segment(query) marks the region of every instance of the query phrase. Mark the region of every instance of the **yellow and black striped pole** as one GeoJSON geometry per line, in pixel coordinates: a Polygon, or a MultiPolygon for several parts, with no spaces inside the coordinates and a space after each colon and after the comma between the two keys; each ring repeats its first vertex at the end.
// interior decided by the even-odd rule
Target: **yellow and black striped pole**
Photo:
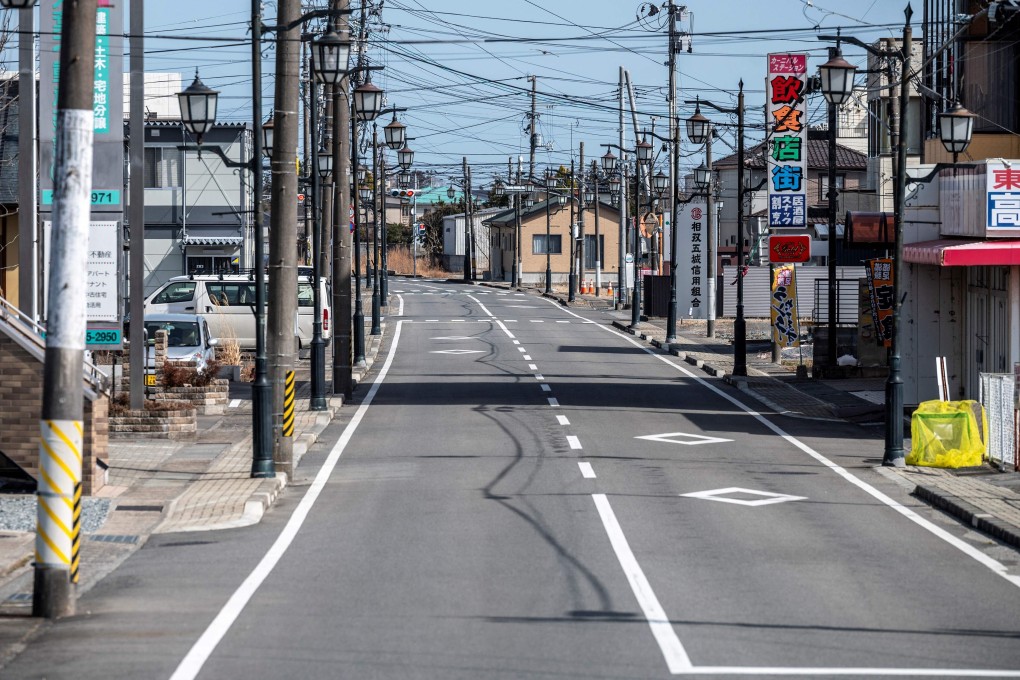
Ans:
{"type": "Polygon", "coordinates": [[[284,393],[283,422],[282,427],[282,435],[285,437],[293,437],[295,426],[295,373],[292,369],[286,372],[286,379],[284,393]]]}
{"type": "Polygon", "coordinates": [[[80,481],[75,485],[73,509],[72,542],[70,572],[70,579],[72,583],[77,584],[79,580],[81,536],[82,485],[80,481]]]}

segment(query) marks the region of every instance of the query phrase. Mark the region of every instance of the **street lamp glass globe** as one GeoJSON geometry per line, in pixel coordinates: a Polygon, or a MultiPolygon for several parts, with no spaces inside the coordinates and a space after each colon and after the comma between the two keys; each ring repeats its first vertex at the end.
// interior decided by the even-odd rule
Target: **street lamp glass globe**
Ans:
{"type": "Polygon", "coordinates": [[[364,182],[367,176],[367,168],[363,165],[359,165],[357,171],[357,179],[359,183],[364,182]]]}
{"type": "Polygon", "coordinates": [[[653,188],[655,192],[661,195],[665,193],[669,185],[669,177],[660,170],[652,177],[653,188]]]}
{"type": "Polygon", "coordinates": [[[612,173],[616,171],[618,160],[611,150],[601,157],[601,161],[603,170],[608,173],[612,173]]]}
{"type": "Polygon", "coordinates": [[[534,206],[535,200],[533,194],[525,194],[523,201],[524,206],[526,209],[530,209],[534,206]]]}
{"type": "Polygon", "coordinates": [[[370,122],[377,117],[382,107],[383,95],[383,90],[379,88],[369,81],[367,81],[356,88],[353,93],[354,107],[358,121],[370,122]]]}
{"type": "Polygon", "coordinates": [[[555,170],[547,169],[545,175],[545,182],[546,188],[556,188],[558,181],[558,174],[555,170]]]}
{"type": "Polygon", "coordinates": [[[317,158],[319,176],[324,179],[331,175],[332,171],[333,159],[332,153],[323,146],[319,148],[317,158]]]}
{"type": "Polygon", "coordinates": [[[411,173],[400,173],[398,176],[398,182],[401,188],[409,188],[411,184],[412,178],[411,173]]]}
{"type": "Polygon", "coordinates": [[[448,199],[452,200],[454,199],[456,195],[456,191],[454,187],[450,186],[447,190],[447,195],[448,199]]]}
{"type": "Polygon", "coordinates": [[[366,203],[371,200],[372,196],[372,188],[366,185],[364,185],[359,188],[359,196],[362,202],[366,203]]]}
{"type": "Polygon", "coordinates": [[[556,203],[560,206],[566,205],[568,198],[565,194],[559,194],[555,196],[556,203]]]}
{"type": "Polygon", "coordinates": [[[711,122],[700,112],[700,104],[696,104],[696,108],[694,114],[686,120],[686,127],[687,135],[692,144],[701,145],[707,141],[710,133],[711,122]]]}
{"type": "Polygon", "coordinates": [[[699,167],[694,170],[694,182],[698,191],[704,191],[708,185],[710,178],[710,170],[702,163],[699,167]]]}
{"type": "Polygon", "coordinates": [[[583,192],[583,199],[585,204],[590,205],[594,204],[595,198],[594,191],[590,188],[586,188],[583,192]]]}
{"type": "Polygon", "coordinates": [[[272,157],[274,138],[274,117],[271,115],[269,119],[262,125],[263,150],[264,154],[269,157],[272,157]]]}
{"type": "Polygon", "coordinates": [[[614,175],[609,178],[608,182],[610,190],[614,195],[619,191],[621,184],[621,180],[618,175],[614,175]]]}
{"type": "Polygon", "coordinates": [[[187,129],[200,140],[203,135],[210,130],[215,122],[219,92],[204,85],[200,79],[197,70],[193,84],[178,94],[182,122],[187,129]]]}
{"type": "Polygon", "coordinates": [[[840,105],[849,98],[853,90],[856,67],[845,60],[837,48],[833,57],[819,67],[822,92],[827,102],[834,105],[840,105]]]}
{"type": "Polygon", "coordinates": [[[332,27],[329,31],[312,41],[312,60],[313,74],[318,82],[329,85],[335,85],[340,82],[348,67],[348,60],[350,52],[350,42],[344,40],[332,27]]]}
{"type": "Polygon", "coordinates": [[[406,144],[406,126],[397,120],[395,111],[392,121],[384,127],[384,136],[386,145],[393,150],[398,150],[406,144]]]}
{"type": "Polygon", "coordinates": [[[414,153],[415,152],[406,146],[397,152],[398,164],[404,170],[408,170],[411,166],[413,162],[414,153]]]}
{"type": "Polygon", "coordinates": [[[493,183],[492,192],[495,197],[500,197],[504,196],[506,192],[504,184],[498,179],[493,183]]]}
{"type": "Polygon", "coordinates": [[[533,181],[529,180],[525,182],[524,187],[525,192],[529,194],[534,194],[536,190],[536,185],[533,181]]]}
{"type": "Polygon", "coordinates": [[[654,147],[643,138],[642,141],[637,143],[636,147],[637,157],[638,161],[642,163],[650,163],[654,152],[654,147]]]}
{"type": "Polygon", "coordinates": [[[972,137],[974,118],[973,114],[956,102],[951,110],[939,115],[939,123],[940,139],[948,152],[955,154],[962,153],[968,147],[972,137]]]}

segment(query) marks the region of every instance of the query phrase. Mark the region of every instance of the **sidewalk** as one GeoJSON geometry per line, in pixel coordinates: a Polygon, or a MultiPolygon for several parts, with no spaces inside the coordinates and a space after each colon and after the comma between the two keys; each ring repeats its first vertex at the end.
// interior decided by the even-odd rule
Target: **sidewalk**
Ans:
{"type": "MultiPolygon", "coordinates": [[[[83,516],[95,516],[83,522],[79,595],[90,589],[144,544],[151,534],[206,531],[257,524],[290,480],[279,471],[275,478],[252,479],[252,412],[249,384],[232,383],[230,403],[222,415],[199,417],[197,437],[187,441],[135,438],[109,440],[107,483],[96,496],[85,500],[83,516]]],[[[0,666],[30,632],[35,530],[0,531],[0,666]]],[[[343,402],[341,395],[330,398],[327,411],[309,411],[310,388],[305,361],[298,367],[294,453],[294,468],[338,412],[343,402]]],[[[366,367],[354,370],[356,384],[361,382],[379,354],[382,336],[371,336],[366,326],[366,367]]],[[[35,496],[3,496],[4,503],[32,509],[26,521],[34,528],[35,496]]]]}
{"type": "MultiPolygon", "coordinates": [[[[542,294],[566,306],[592,308],[603,311],[617,330],[631,334],[713,376],[723,379],[776,414],[796,418],[827,421],[841,419],[863,424],[885,422],[884,390],[886,378],[854,378],[839,380],[825,380],[797,377],[793,369],[773,364],[767,342],[769,327],[767,320],[747,320],[747,377],[733,377],[732,320],[717,320],[715,338],[707,338],[704,322],[684,320],[677,324],[677,342],[666,345],[665,318],[644,318],[636,329],[630,329],[631,310],[614,310],[611,298],[577,295],[574,302],[568,304],[565,292],[542,294]]],[[[1015,548],[1020,548],[1020,472],[1001,472],[987,465],[978,468],[951,470],[909,466],[905,468],[879,467],[878,471],[909,489],[913,495],[961,520],[987,535],[1015,548]]],[[[905,445],[909,451],[910,421],[905,423],[905,445]]],[[[509,284],[485,282],[487,286],[509,288],[509,284]]]]}

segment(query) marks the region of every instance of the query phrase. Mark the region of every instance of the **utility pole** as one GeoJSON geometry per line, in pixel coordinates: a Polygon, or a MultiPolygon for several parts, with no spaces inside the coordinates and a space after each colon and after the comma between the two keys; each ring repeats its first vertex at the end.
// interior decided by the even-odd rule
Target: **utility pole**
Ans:
{"type": "Polygon", "coordinates": [[[709,339],[715,337],[716,302],[716,263],[717,259],[716,216],[716,210],[714,202],[712,143],[712,129],[710,128],[707,135],[705,161],[708,172],[708,181],[706,187],[706,226],[707,230],[708,258],[706,263],[707,307],[707,313],[706,334],[709,339]]]}
{"type": "Polygon", "coordinates": [[[37,190],[37,161],[36,146],[37,136],[35,84],[34,9],[30,7],[18,11],[19,31],[18,43],[19,55],[19,129],[18,144],[19,278],[19,309],[34,322],[39,319],[37,299],[39,287],[37,244],[38,220],[36,200],[37,190]]]}
{"type": "Polygon", "coordinates": [[[465,155],[462,159],[462,180],[464,184],[463,197],[464,195],[464,213],[465,219],[464,242],[463,281],[471,281],[471,251],[469,234],[470,230],[468,205],[470,186],[469,184],[467,159],[465,155]]]}
{"type": "MultiPolygon", "coordinates": [[[[94,65],[97,0],[64,0],[63,9],[55,155],[53,225],[51,236],[47,329],[40,428],[40,474],[38,484],[37,536],[34,569],[33,616],[55,618],[75,614],[75,590],[80,524],[73,511],[76,493],[80,493],[84,395],[82,370],[86,331],[86,281],[92,174],[94,65]]],[[[22,97],[34,97],[32,91],[21,93],[22,97]]]]}
{"type": "Polygon", "coordinates": [[[385,202],[383,195],[383,178],[384,172],[382,160],[379,156],[378,132],[377,123],[373,121],[372,148],[373,160],[372,173],[373,189],[372,194],[373,210],[372,227],[373,231],[372,240],[372,325],[370,334],[374,336],[381,335],[380,317],[381,313],[380,299],[379,246],[380,217],[381,207],[385,202]]]}
{"type": "Polygon", "coordinates": [[[581,182],[577,188],[579,212],[578,219],[578,238],[576,247],[578,280],[575,284],[579,287],[583,284],[585,267],[584,242],[585,237],[584,230],[584,226],[585,220],[584,216],[585,206],[584,202],[585,188],[584,176],[585,172],[584,142],[582,140],[579,144],[579,155],[578,166],[580,170],[581,182]]]}
{"type": "Polygon", "coordinates": [[[275,95],[274,100],[274,139],[271,165],[272,179],[269,278],[270,300],[267,337],[270,363],[270,378],[273,389],[273,404],[275,443],[274,458],[278,467],[289,476],[293,473],[293,437],[283,436],[282,427],[283,400],[286,374],[294,368],[296,350],[294,328],[297,309],[297,191],[296,155],[299,141],[300,14],[300,0],[278,0],[275,95]]]}
{"type": "Polygon", "coordinates": [[[620,309],[624,306],[626,299],[625,254],[627,239],[627,197],[625,173],[626,161],[624,149],[624,89],[625,69],[621,66],[619,70],[619,84],[618,88],[619,102],[618,145],[621,151],[619,162],[621,176],[619,205],[620,215],[618,242],[618,282],[614,309],[620,309]]]}
{"type": "MultiPolygon", "coordinates": [[[[130,211],[129,215],[130,231],[129,270],[129,312],[132,319],[142,320],[144,316],[144,193],[144,139],[145,135],[144,108],[144,0],[130,0],[130,98],[129,129],[131,141],[129,148],[130,176],[130,211]]],[[[132,366],[144,366],[144,323],[134,323],[129,330],[129,360],[132,366]]],[[[145,394],[144,371],[132,371],[129,388],[131,409],[144,409],[145,394]]]]}
{"type": "Polygon", "coordinates": [[[537,76],[532,75],[528,77],[532,84],[531,95],[531,105],[529,129],[530,133],[529,138],[530,155],[529,156],[529,181],[534,181],[535,175],[535,160],[537,141],[537,132],[536,128],[537,118],[536,103],[537,76]]]}
{"type": "Polygon", "coordinates": [[[593,183],[594,211],[594,253],[595,275],[595,289],[594,293],[596,297],[600,297],[601,281],[601,263],[602,253],[600,225],[600,202],[599,181],[597,163],[593,159],[592,164],[591,178],[593,183]]]}
{"type": "Polygon", "coordinates": [[[470,166],[466,167],[466,193],[468,226],[468,230],[470,234],[470,264],[471,280],[474,281],[477,277],[477,249],[476,236],[474,226],[474,205],[472,191],[472,175],[470,166]]]}
{"type": "MultiPolygon", "coordinates": [[[[677,341],[676,327],[678,314],[677,268],[679,244],[678,232],[679,190],[679,122],[677,116],[677,98],[676,55],[679,50],[677,28],[677,13],[683,9],[678,7],[670,0],[668,8],[669,14],[669,30],[668,45],[669,96],[670,162],[671,206],[670,245],[669,302],[667,312],[667,343],[672,343],[677,341]]],[[[711,248],[708,256],[711,258],[711,248]]]]}
{"type": "Polygon", "coordinates": [[[576,188],[575,173],[575,163],[571,147],[571,166],[567,191],[570,208],[570,217],[568,225],[569,256],[568,261],[568,302],[575,302],[576,280],[576,253],[575,222],[576,224],[574,193],[576,188]]]}
{"type": "MultiPolygon", "coordinates": [[[[342,394],[345,402],[350,400],[353,394],[352,295],[352,235],[349,226],[351,219],[350,169],[347,161],[351,156],[350,136],[346,132],[351,124],[351,109],[342,95],[350,91],[350,78],[346,75],[332,92],[333,108],[336,123],[332,140],[334,191],[332,219],[332,264],[334,324],[332,377],[334,394],[342,394]]],[[[337,21],[337,31],[345,41],[349,38],[348,8],[350,0],[332,0],[332,8],[342,12],[337,21]]]]}

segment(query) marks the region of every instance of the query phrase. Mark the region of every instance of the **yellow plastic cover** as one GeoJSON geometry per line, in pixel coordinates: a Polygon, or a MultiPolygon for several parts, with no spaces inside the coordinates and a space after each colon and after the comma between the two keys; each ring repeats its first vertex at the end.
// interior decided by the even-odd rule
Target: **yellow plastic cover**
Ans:
{"type": "Polygon", "coordinates": [[[910,465],[949,468],[980,466],[986,453],[985,435],[988,423],[981,403],[971,400],[957,401],[929,401],[921,403],[912,415],[911,424],[912,449],[906,457],[905,462],[910,465]]]}

